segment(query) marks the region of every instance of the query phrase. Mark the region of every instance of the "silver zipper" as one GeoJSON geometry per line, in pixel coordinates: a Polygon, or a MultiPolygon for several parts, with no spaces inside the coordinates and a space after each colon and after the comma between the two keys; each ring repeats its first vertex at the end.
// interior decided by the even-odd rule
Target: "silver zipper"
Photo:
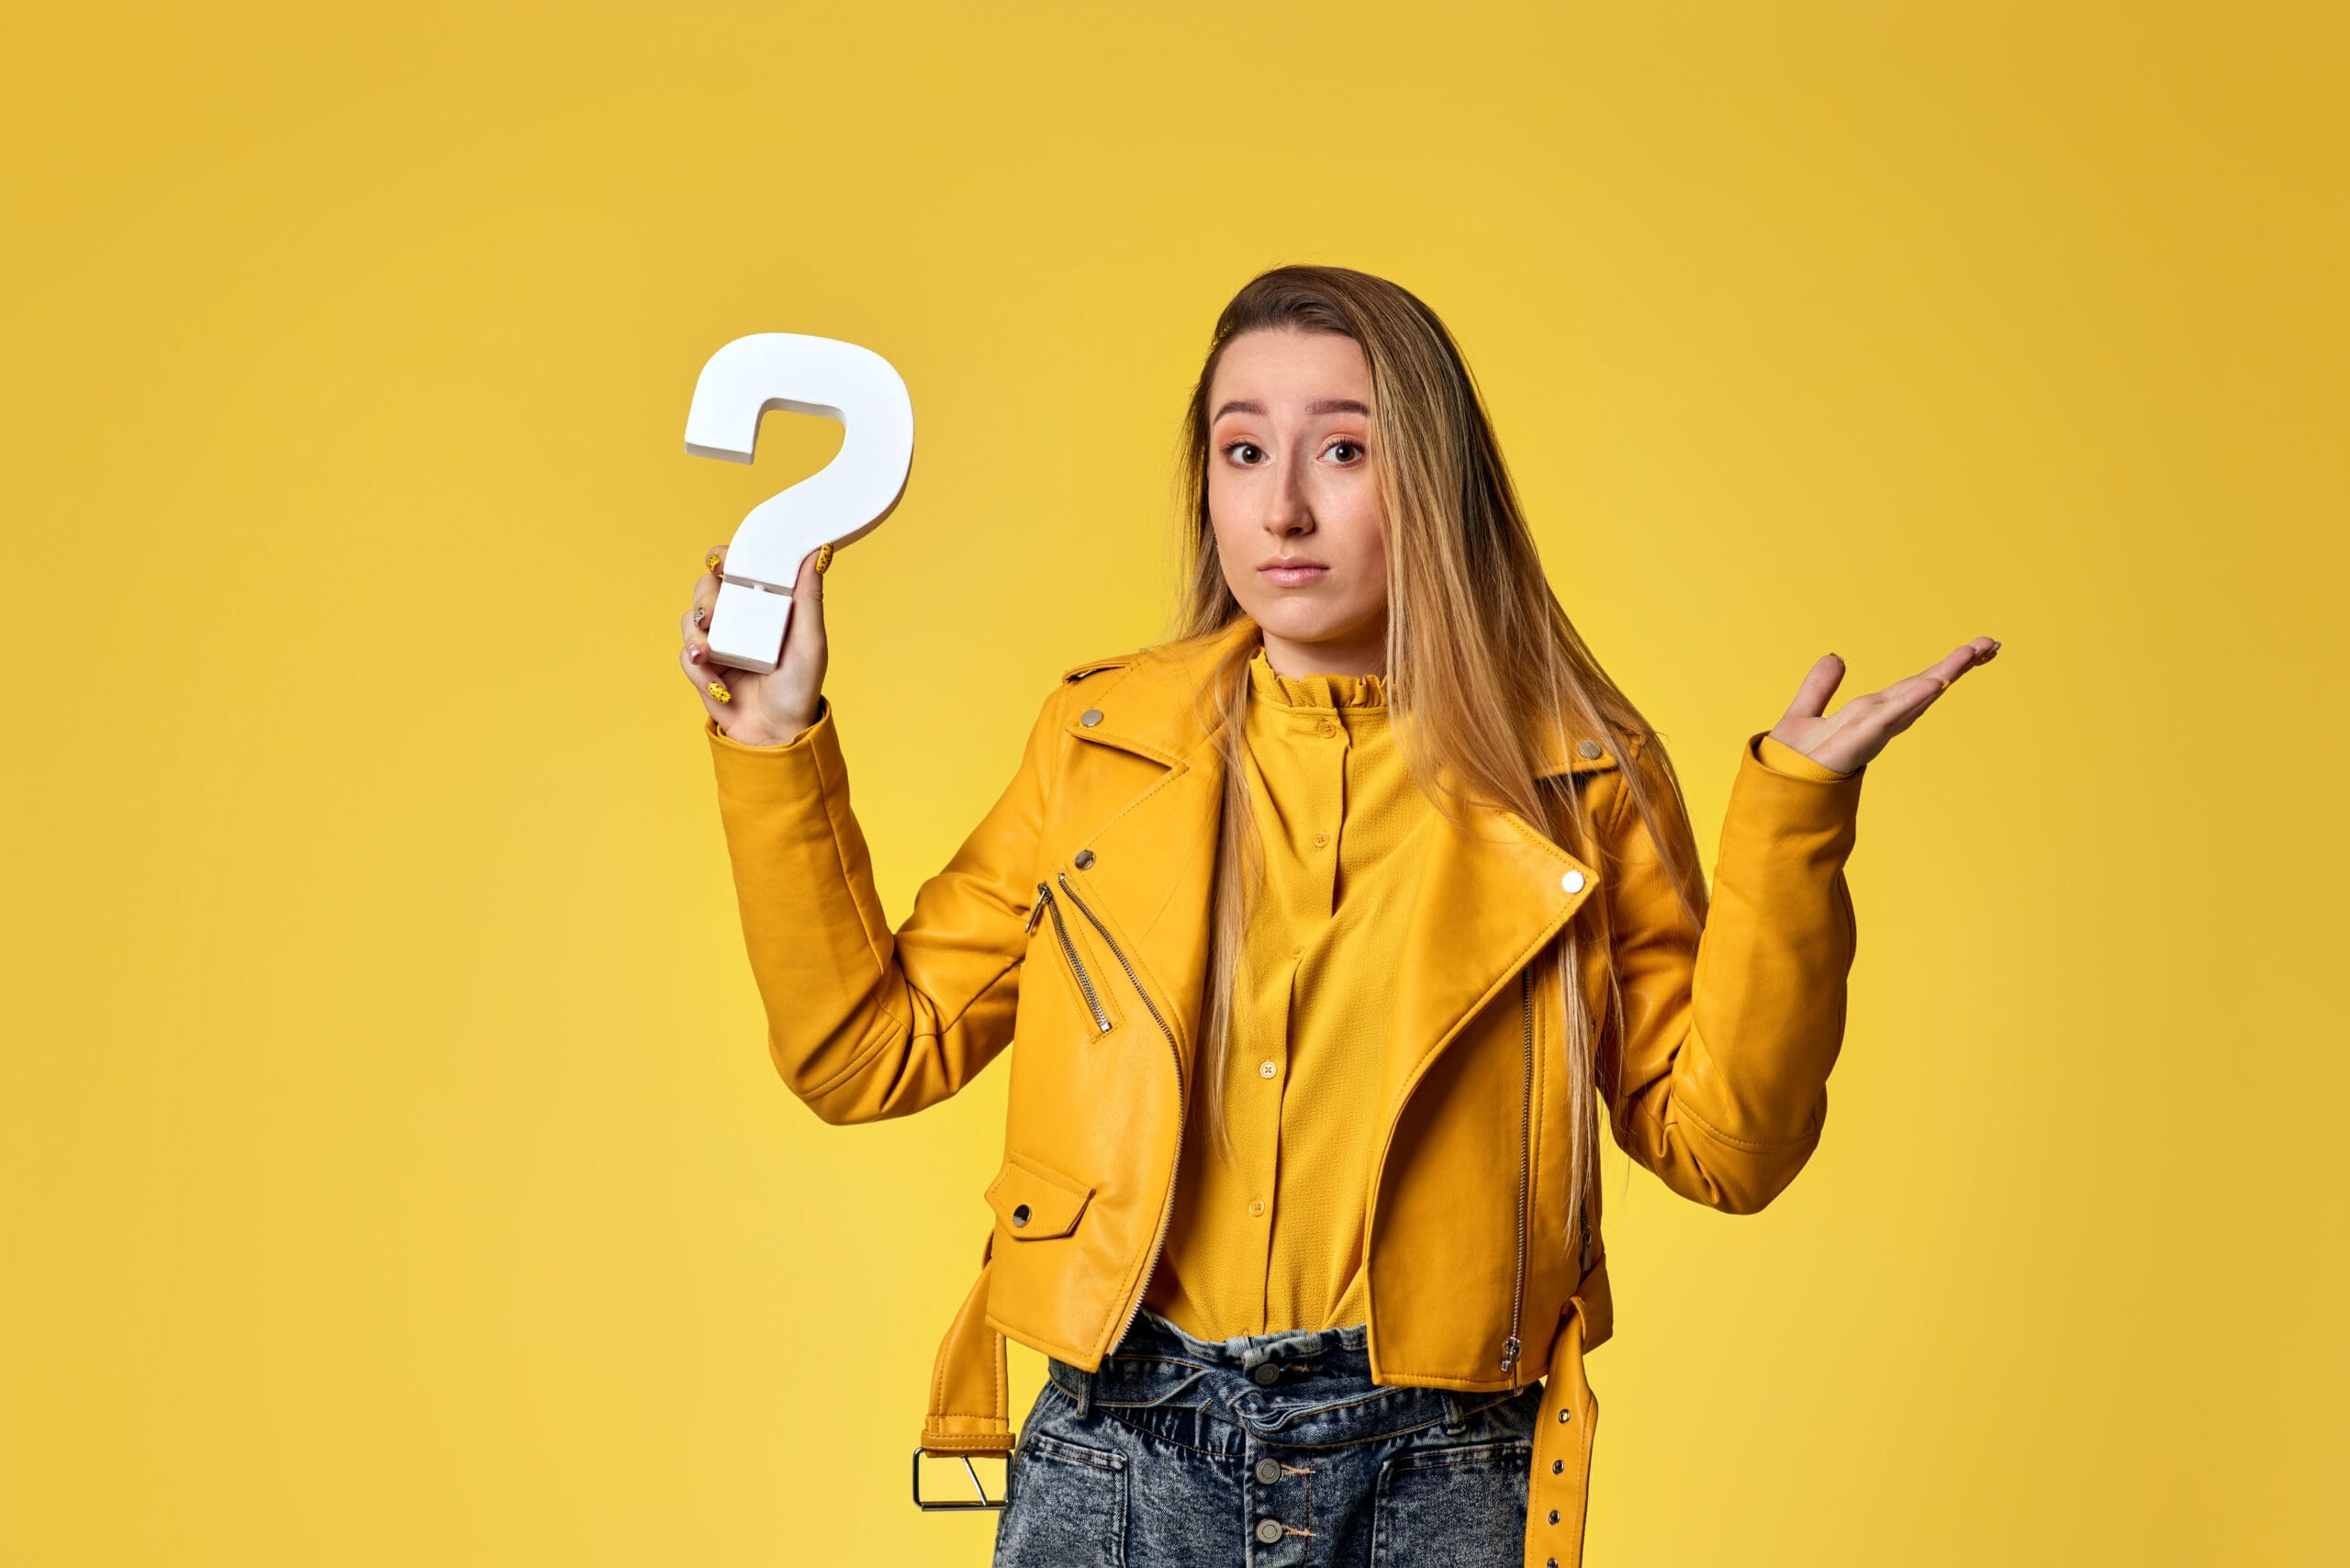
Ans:
{"type": "Polygon", "coordinates": [[[1527,1263],[1527,1188],[1530,1171],[1530,1126],[1533,1065],[1532,1008],[1531,998],[1532,974],[1531,966],[1521,969],[1523,1089],[1521,1122],[1520,1177],[1517,1194],[1516,1236],[1516,1263],[1509,1331],[1501,1356],[1501,1368],[1511,1374],[1513,1388],[1518,1386],[1516,1372],[1522,1360],[1521,1320],[1527,1263]]]}
{"type": "Polygon", "coordinates": [[[1113,1348],[1122,1341],[1139,1310],[1163,1248],[1173,1207],[1176,1174],[1180,1173],[1188,1097],[1181,1054],[1173,1032],[1142,984],[1139,977],[1105,925],[1075,891],[1063,871],[1055,874],[1070,900],[1095,928],[1120,964],[1168,1041],[1175,1067],[1178,1096],[1178,1122],[1175,1139],[1176,1165],[1169,1179],[1168,1189],[1150,1258],[1122,1325],[1109,1343],[1113,1348]]]}
{"type": "Polygon", "coordinates": [[[1039,913],[1049,905],[1059,944],[1075,973],[1078,982],[1094,1019],[1098,1033],[1108,1033],[1113,1025],[1100,1001],[1092,981],[1066,927],[1049,885],[1042,880],[1037,885],[1039,896],[1024,930],[1033,932],[1039,913]]]}

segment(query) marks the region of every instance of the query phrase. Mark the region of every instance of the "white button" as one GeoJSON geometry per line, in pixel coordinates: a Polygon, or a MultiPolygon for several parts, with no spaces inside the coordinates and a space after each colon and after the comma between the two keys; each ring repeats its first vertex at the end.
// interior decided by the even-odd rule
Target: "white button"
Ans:
{"type": "Polygon", "coordinates": [[[1276,1074],[1278,1070],[1275,1061],[1271,1059],[1268,1059],[1261,1062],[1259,1070],[1261,1077],[1269,1079],[1273,1078],[1276,1074]]]}
{"type": "Polygon", "coordinates": [[[1569,870],[1563,874],[1561,885],[1565,891],[1572,893],[1579,890],[1583,887],[1585,879],[1583,874],[1578,870],[1569,870]]]}

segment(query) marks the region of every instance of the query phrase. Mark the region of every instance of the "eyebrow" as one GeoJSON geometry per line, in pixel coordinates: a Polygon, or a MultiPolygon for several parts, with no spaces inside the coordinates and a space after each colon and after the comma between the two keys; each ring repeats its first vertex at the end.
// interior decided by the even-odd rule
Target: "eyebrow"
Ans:
{"type": "MultiPolygon", "coordinates": [[[[1363,403],[1353,399],[1339,398],[1317,400],[1308,405],[1304,412],[1315,416],[1337,413],[1354,413],[1369,418],[1372,411],[1363,403]]],[[[1263,416],[1267,411],[1261,404],[1248,400],[1230,400],[1217,409],[1211,420],[1212,424],[1230,413],[1239,412],[1263,416]]]]}

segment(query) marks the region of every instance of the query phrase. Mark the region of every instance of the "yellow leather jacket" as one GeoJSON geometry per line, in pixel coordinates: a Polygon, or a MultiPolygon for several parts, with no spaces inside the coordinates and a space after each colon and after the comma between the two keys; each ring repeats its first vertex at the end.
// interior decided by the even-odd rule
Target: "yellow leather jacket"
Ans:
{"type": "MultiPolygon", "coordinates": [[[[1215,634],[1071,666],[1043,703],[1014,778],[893,931],[878,895],[828,699],[811,728],[785,747],[745,747],[707,724],[750,964],[766,1007],[772,1059],[787,1085],[828,1124],[904,1116],[953,1095],[1013,1042],[1003,1160],[984,1192],[993,1214],[976,1278],[938,1350],[917,1456],[1011,1450],[1005,1337],[1090,1371],[1114,1347],[1136,1311],[1170,1214],[1203,985],[1223,764],[1195,716],[1193,693],[1215,655],[1259,629],[1244,615],[1215,634]]],[[[1863,773],[1839,776],[1760,734],[1748,738],[1728,806],[1703,941],[1686,918],[1600,739],[1560,731],[1544,736],[1549,772],[1575,772],[1601,844],[1572,852],[1513,812],[1488,809],[1464,836],[1440,820],[1401,953],[1399,1004],[1382,1070],[1381,1152],[1368,1195],[1369,1355],[1376,1381],[1506,1394],[1548,1375],[1530,1479],[1528,1568],[1578,1562],[1595,1406],[1582,1360],[1613,1327],[1596,1182],[1577,1256],[1562,1249],[1572,1085],[1561,1081],[1556,986],[1538,983],[1546,944],[1582,909],[1616,952],[1628,1030],[1599,1086],[1617,1143],[1677,1193],[1726,1212],[1759,1210],[1794,1178],[1819,1139],[1857,934],[1845,879],[1863,773]]],[[[1585,996],[1600,1006],[1597,941],[1585,940],[1585,996]]]]}

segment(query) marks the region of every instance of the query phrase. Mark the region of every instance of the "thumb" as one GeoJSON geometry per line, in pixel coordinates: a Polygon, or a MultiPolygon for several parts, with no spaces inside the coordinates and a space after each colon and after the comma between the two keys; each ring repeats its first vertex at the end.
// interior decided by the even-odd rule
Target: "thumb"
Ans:
{"type": "Polygon", "coordinates": [[[818,568],[818,560],[827,554],[826,548],[821,544],[802,558],[794,582],[790,622],[787,637],[787,654],[795,655],[800,668],[822,668],[826,641],[823,610],[824,573],[818,568]]]}
{"type": "Polygon", "coordinates": [[[1816,661],[1807,672],[1785,712],[1785,716],[1819,717],[1824,715],[1826,705],[1846,673],[1846,667],[1841,656],[1831,652],[1816,661]]]}

